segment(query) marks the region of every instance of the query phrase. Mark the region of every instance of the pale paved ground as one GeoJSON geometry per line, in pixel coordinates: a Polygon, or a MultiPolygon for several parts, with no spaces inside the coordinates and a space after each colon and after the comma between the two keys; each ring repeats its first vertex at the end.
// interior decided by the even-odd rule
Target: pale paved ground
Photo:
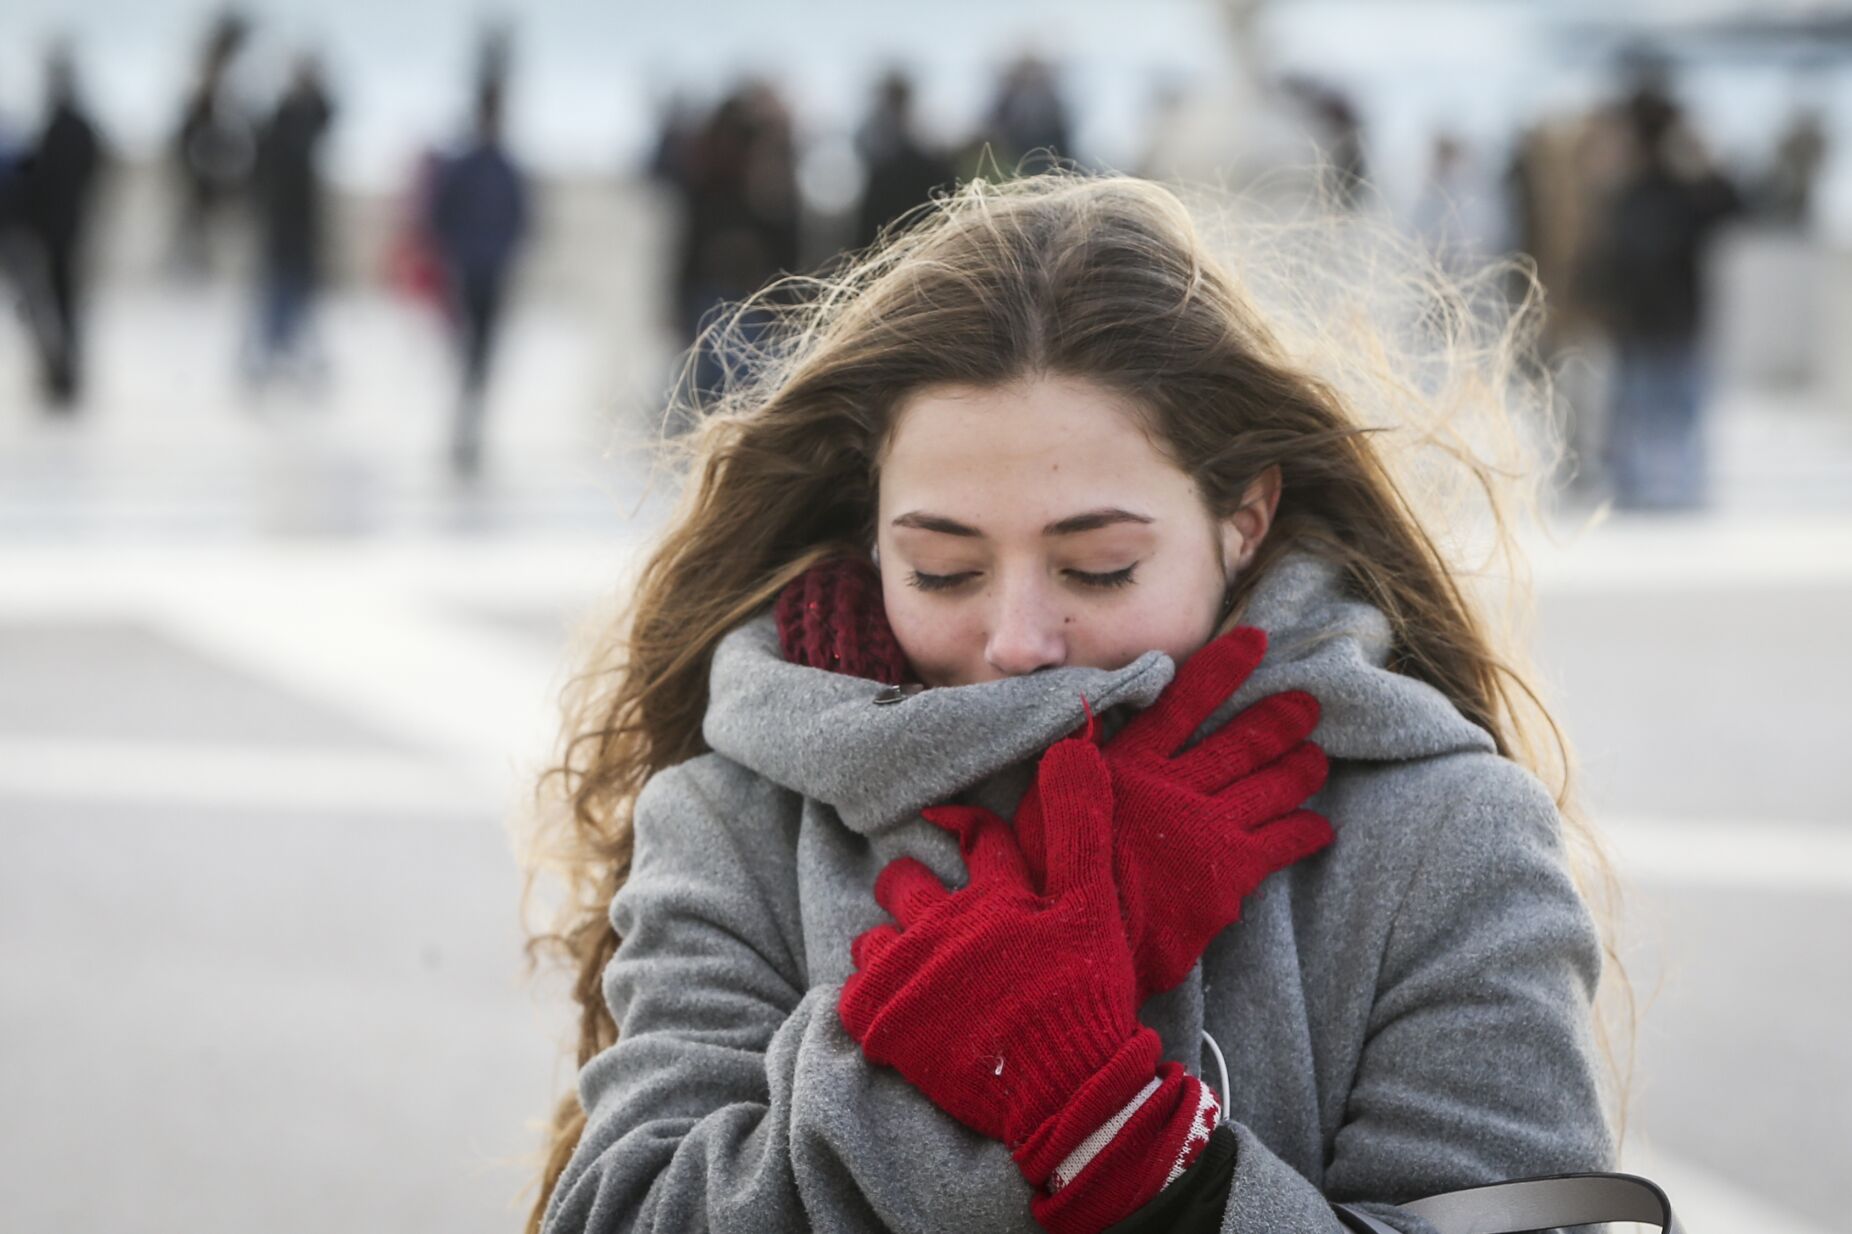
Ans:
{"type": "MultiPolygon", "coordinates": [[[[440,470],[443,351],[428,323],[377,300],[343,304],[329,331],[349,348],[335,396],[320,406],[286,396],[248,415],[223,376],[236,334],[212,299],[128,298],[107,308],[136,354],[135,383],[104,387],[86,424],[46,428],[20,405],[16,343],[0,337],[0,971],[0,1123],[10,1168],[0,1172],[0,1224],[19,1229],[509,1230],[533,1120],[569,1080],[562,1005],[522,984],[505,816],[546,747],[567,628],[621,580],[630,547],[654,517],[633,464],[600,455],[614,428],[641,422],[637,392],[662,360],[606,355],[568,314],[531,314],[512,334],[497,426],[500,457],[480,490],[457,491],[440,470]]],[[[1631,888],[1628,955],[1645,1004],[1632,1163],[1666,1180],[1694,1231],[1836,1229],[1836,1183],[1852,1166],[1843,1096],[1851,1090],[1852,789],[1841,700],[1852,696],[1852,445],[1842,424],[1790,400],[1737,400],[1719,428],[1730,449],[1722,513],[1703,520],[1617,522],[1540,561],[1540,651],[1631,888]]]]}

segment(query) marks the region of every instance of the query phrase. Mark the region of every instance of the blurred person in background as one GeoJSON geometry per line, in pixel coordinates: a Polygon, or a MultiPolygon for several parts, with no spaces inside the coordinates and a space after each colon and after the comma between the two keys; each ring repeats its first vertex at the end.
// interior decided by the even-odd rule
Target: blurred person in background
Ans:
{"type": "Polygon", "coordinates": [[[503,77],[487,74],[478,86],[473,136],[466,146],[443,160],[436,171],[429,198],[428,231],[442,260],[461,360],[461,390],[453,424],[450,458],[453,473],[464,480],[478,475],[481,467],[483,422],[493,351],[501,322],[510,273],[529,227],[529,191],[526,178],[507,151],[503,136],[503,77]]]}
{"type": "Polygon", "coordinates": [[[1616,107],[1606,106],[1579,114],[1551,117],[1519,133],[1502,179],[1510,245],[1532,264],[1530,272],[1514,266],[1504,290],[1514,306],[1541,289],[1543,314],[1537,353],[1557,374],[1553,417],[1568,447],[1560,461],[1559,487],[1573,489],[1589,500],[1599,499],[1604,481],[1601,460],[1609,385],[1605,358],[1612,349],[1584,270],[1609,202],[1626,170],[1628,141],[1616,107]]]}
{"type": "Polygon", "coordinates": [[[16,130],[8,117],[0,111],[0,279],[7,280],[6,287],[9,294],[13,291],[12,283],[16,280],[15,253],[21,240],[18,234],[21,224],[21,170],[28,152],[27,138],[16,130]]]}
{"type": "Polygon", "coordinates": [[[665,324],[684,346],[693,341],[695,331],[691,323],[700,316],[693,307],[698,295],[697,222],[693,193],[695,152],[699,136],[706,126],[708,111],[679,89],[670,96],[660,112],[656,136],[647,165],[648,174],[672,199],[674,253],[667,299],[663,307],[665,324]]]}
{"type": "Polygon", "coordinates": [[[798,264],[801,221],[792,120],[784,99],[768,81],[750,80],[730,92],[682,144],[680,157],[666,163],[679,178],[680,224],[675,307],[677,324],[685,343],[696,347],[690,377],[696,389],[712,392],[725,386],[729,369],[743,371],[752,364],[751,344],[763,315],[749,310],[729,334],[703,330],[781,273],[793,272],[798,264]]]}
{"type": "MultiPolygon", "coordinates": [[[[1530,258],[1549,301],[1541,348],[1547,356],[1581,344],[1598,325],[1583,273],[1606,209],[1629,165],[1629,142],[1617,107],[1605,106],[1584,113],[1550,118],[1525,129],[1516,139],[1503,177],[1504,197],[1509,216],[1508,231],[1513,247],[1530,258]]],[[[1528,280],[1519,278],[1512,289],[1519,295],[1528,290],[1528,280]]]]}
{"type": "Polygon", "coordinates": [[[35,243],[26,230],[24,219],[24,174],[31,148],[31,135],[0,110],[0,309],[9,320],[6,328],[11,329],[13,318],[28,337],[33,330],[26,302],[26,286],[34,261],[33,250],[35,243]]]}
{"type": "Polygon", "coordinates": [[[1054,66],[1038,55],[1024,54],[1005,68],[982,124],[958,162],[962,180],[979,175],[1007,178],[1017,174],[1031,175],[1074,158],[1071,111],[1059,88],[1054,66]]]}
{"type": "Polygon", "coordinates": [[[695,134],[701,125],[701,110],[684,90],[678,88],[671,92],[660,112],[656,137],[652,147],[647,167],[650,177],[674,189],[679,189],[687,177],[687,162],[695,134]]]}
{"type": "Polygon", "coordinates": [[[250,173],[254,147],[253,125],[231,88],[230,71],[250,33],[247,20],[232,11],[216,17],[209,30],[173,142],[173,164],[179,183],[179,203],[173,260],[175,272],[188,279],[203,276],[211,266],[215,232],[229,206],[242,194],[250,173]]]}
{"type": "Polygon", "coordinates": [[[252,187],[260,244],[258,312],[248,367],[249,377],[261,383],[286,363],[295,362],[303,379],[321,379],[324,356],[304,354],[311,344],[312,306],[323,274],[324,202],[317,158],[334,113],[317,59],[306,54],[296,61],[286,90],[258,137],[252,187]]]}
{"type": "Polygon", "coordinates": [[[1821,114],[1817,109],[1805,108],[1791,116],[1778,139],[1774,154],[1755,192],[1755,207],[1762,218],[1778,225],[1804,230],[1811,222],[1815,190],[1828,153],[1828,142],[1821,114]]]}
{"type": "Polygon", "coordinates": [[[935,189],[949,188],[955,173],[949,156],[924,142],[917,131],[913,108],[914,88],[911,79],[900,69],[886,72],[877,84],[874,105],[855,135],[855,145],[866,171],[863,194],[858,205],[853,245],[859,249],[872,243],[883,226],[929,199],[935,189]]]}
{"type": "Polygon", "coordinates": [[[83,374],[83,247],[92,217],[103,153],[98,133],[81,103],[70,49],[59,46],[47,57],[47,115],[37,138],[14,171],[18,242],[15,258],[27,314],[40,358],[41,386],[46,407],[53,412],[71,412],[79,396],[83,374]]]}
{"type": "Polygon", "coordinates": [[[1626,167],[1596,225],[1586,271],[1589,294],[1614,343],[1615,363],[1602,460],[1617,508],[1633,510],[1692,510],[1707,501],[1707,462],[1703,431],[1705,279],[1710,244],[1719,226],[1740,210],[1736,187],[1712,162],[1661,81],[1650,80],[1634,91],[1620,112],[1628,142],[1626,167]]]}

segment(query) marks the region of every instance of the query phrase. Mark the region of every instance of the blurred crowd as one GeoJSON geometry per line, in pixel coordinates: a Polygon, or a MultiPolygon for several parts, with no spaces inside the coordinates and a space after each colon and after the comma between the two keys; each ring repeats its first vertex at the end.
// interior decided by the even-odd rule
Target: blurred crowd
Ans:
{"type": "MultiPolygon", "coordinates": [[[[246,18],[230,13],[215,19],[202,43],[166,158],[174,210],[167,271],[178,282],[212,278],[221,233],[236,221],[253,237],[254,304],[238,364],[243,380],[256,387],[285,376],[310,385],[326,381],[328,361],[314,329],[314,307],[328,280],[329,225],[322,151],[338,112],[319,62],[312,54],[297,55],[269,107],[253,110],[230,83],[252,29],[246,18]]],[[[470,89],[471,121],[467,137],[421,161],[385,268],[394,284],[442,309],[455,337],[460,383],[450,447],[450,466],[460,477],[474,476],[481,468],[484,411],[491,360],[512,271],[530,225],[529,178],[509,153],[502,133],[511,41],[505,28],[491,28],[482,37],[470,89]]],[[[74,411],[82,388],[84,323],[80,257],[105,167],[104,145],[83,104],[69,50],[59,47],[48,60],[46,120],[36,140],[0,153],[0,259],[40,357],[44,405],[54,415],[74,411]]]]}
{"type": "MultiPolygon", "coordinates": [[[[1795,114],[1764,166],[1731,171],[1718,160],[1675,97],[1662,67],[1649,61],[1634,66],[1634,84],[1625,94],[1588,114],[1538,126],[1520,135],[1503,176],[1510,248],[1531,258],[1550,301],[1543,347],[1549,355],[1603,341],[1611,357],[1600,440],[1581,443],[1590,478],[1600,480],[1620,508],[1687,511],[1707,505],[1708,488],[1702,417],[1712,377],[1705,353],[1711,280],[1707,270],[1720,229],[1751,218],[1767,226],[1798,229],[1806,225],[1826,148],[1818,114],[1795,114]]],[[[1436,145],[1431,183],[1447,185],[1458,156],[1443,142],[1436,145]]]]}
{"type": "MultiPolygon", "coordinates": [[[[1337,208],[1386,214],[1424,241],[1445,268],[1464,274],[1511,253],[1528,256],[1549,296],[1546,354],[1599,341],[1614,359],[1594,416],[1598,439],[1580,441],[1582,477],[1630,509],[1692,509],[1705,505],[1706,271],[1719,232],[1739,221],[1804,228],[1829,147],[1820,114],[1798,110],[1755,165],[1724,166],[1686,111],[1666,63],[1638,54],[1620,66],[1609,100],[1512,134],[1503,150],[1450,131],[1434,133],[1419,193],[1405,209],[1387,205],[1374,178],[1367,116],[1338,84],[1297,74],[1266,85],[1269,106],[1290,115],[1316,154],[1319,184],[1337,208]]],[[[881,229],[962,179],[1036,174],[1051,165],[1094,166],[1075,144],[1076,118],[1055,64],[1027,54],[1005,67],[968,132],[949,142],[920,122],[916,81],[899,68],[880,74],[853,134],[852,205],[819,204],[804,186],[805,134],[777,83],[755,76],[699,103],[681,94],[664,107],[646,170],[677,218],[662,320],[694,357],[693,380],[710,390],[748,356],[728,353],[703,328],[781,273],[814,270],[875,241],[881,229]]],[[[342,114],[316,57],[299,54],[263,108],[227,84],[252,32],[245,18],[223,15],[202,40],[165,157],[174,213],[166,269],[178,282],[214,277],[214,235],[235,215],[253,240],[251,310],[238,370],[249,383],[326,381],[328,359],[314,329],[316,303],[329,281],[324,147],[342,114]]],[[[390,285],[441,309],[455,337],[458,383],[449,465],[461,477],[481,469],[487,384],[512,278],[536,229],[534,177],[504,131],[512,46],[507,27],[484,32],[468,86],[468,135],[420,159],[381,266],[390,285]]],[[[83,249],[110,160],[68,50],[56,48],[46,61],[44,114],[36,130],[0,147],[0,264],[39,359],[44,406],[68,415],[80,404],[85,360],[83,249]]],[[[1168,88],[1154,96],[1148,154],[1132,172],[1162,176],[1182,101],[1168,88]]],[[[745,317],[725,345],[748,345],[763,321],[745,317]]]]}

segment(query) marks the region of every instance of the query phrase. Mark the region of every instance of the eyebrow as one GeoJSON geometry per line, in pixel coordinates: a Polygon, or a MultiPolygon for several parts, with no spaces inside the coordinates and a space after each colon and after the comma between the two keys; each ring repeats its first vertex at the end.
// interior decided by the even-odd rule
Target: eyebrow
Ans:
{"type": "MultiPolygon", "coordinates": [[[[1122,523],[1151,524],[1155,519],[1111,506],[1092,510],[1047,524],[1042,530],[1043,536],[1060,536],[1076,534],[1122,523]]],[[[921,511],[913,511],[894,518],[891,525],[935,532],[969,538],[985,538],[981,531],[946,517],[921,511]]]]}

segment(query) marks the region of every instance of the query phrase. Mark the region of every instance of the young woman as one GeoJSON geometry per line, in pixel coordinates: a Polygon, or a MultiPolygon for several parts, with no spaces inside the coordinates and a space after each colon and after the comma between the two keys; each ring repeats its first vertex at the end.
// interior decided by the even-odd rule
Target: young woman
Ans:
{"type": "Polygon", "coordinates": [[[1168,191],[1139,181],[1051,176],[960,190],[856,268],[817,284],[789,330],[691,440],[696,468],[572,723],[562,774],[572,808],[534,852],[566,863],[576,916],[556,935],[577,962],[581,1026],[577,1092],[562,1103],[531,1228],[550,1231],[1339,1230],[1331,1203],[1355,1204],[1397,1230],[1427,1229],[1396,1202],[1518,1175],[1610,1168],[1592,1005],[1603,949],[1566,857],[1575,812],[1542,784],[1544,716],[1481,597],[1423,514],[1439,456],[1496,497],[1508,470],[1461,446],[1402,468],[1368,391],[1442,413],[1454,447],[1509,425],[1498,379],[1508,345],[1466,359],[1490,384],[1394,372],[1380,351],[1288,346],[1285,320],[1265,321],[1168,191]]]}

